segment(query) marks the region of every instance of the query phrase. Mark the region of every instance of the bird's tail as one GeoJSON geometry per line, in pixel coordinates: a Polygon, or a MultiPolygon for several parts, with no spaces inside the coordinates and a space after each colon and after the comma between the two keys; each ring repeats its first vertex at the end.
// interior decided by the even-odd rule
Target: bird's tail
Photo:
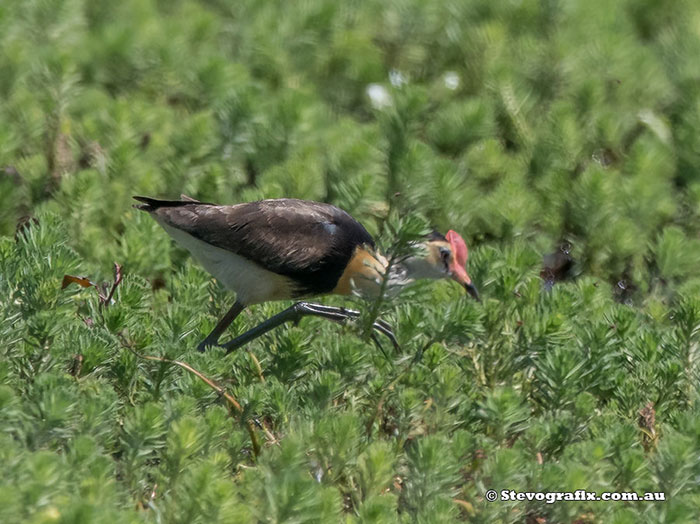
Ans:
{"type": "Polygon", "coordinates": [[[134,199],[143,203],[134,205],[135,208],[149,212],[153,212],[163,207],[180,207],[195,204],[207,204],[182,194],[181,196],[182,200],[177,201],[175,200],[162,200],[141,196],[133,196],[134,199]]]}

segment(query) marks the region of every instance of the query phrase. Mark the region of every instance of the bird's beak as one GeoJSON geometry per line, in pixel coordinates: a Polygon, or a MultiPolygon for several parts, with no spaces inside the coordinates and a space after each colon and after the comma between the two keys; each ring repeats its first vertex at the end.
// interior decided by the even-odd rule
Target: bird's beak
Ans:
{"type": "Polygon", "coordinates": [[[468,293],[476,300],[480,302],[479,294],[477,289],[472,282],[465,269],[458,264],[454,264],[452,267],[451,278],[463,286],[468,293]]]}
{"type": "Polygon", "coordinates": [[[465,289],[476,301],[481,302],[479,294],[477,288],[470,282],[471,283],[464,284],[465,289]]]}

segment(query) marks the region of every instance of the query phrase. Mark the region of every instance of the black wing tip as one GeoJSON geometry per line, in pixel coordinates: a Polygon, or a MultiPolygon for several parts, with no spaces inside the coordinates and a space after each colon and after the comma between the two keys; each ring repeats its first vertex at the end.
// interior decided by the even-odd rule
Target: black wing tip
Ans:
{"type": "Polygon", "coordinates": [[[141,210],[151,212],[158,208],[155,205],[157,201],[148,197],[134,195],[132,198],[143,203],[141,204],[134,204],[133,207],[141,210]]]}
{"type": "Polygon", "coordinates": [[[159,208],[165,206],[169,204],[169,202],[155,199],[149,197],[141,196],[134,195],[133,198],[143,204],[135,204],[133,207],[144,211],[151,212],[155,211],[159,208]]]}
{"type": "Polygon", "coordinates": [[[182,200],[177,201],[175,200],[161,200],[143,196],[134,195],[133,198],[143,204],[134,204],[134,208],[149,212],[153,212],[164,207],[179,207],[196,204],[202,205],[212,205],[207,203],[201,202],[185,195],[181,195],[182,200]]]}

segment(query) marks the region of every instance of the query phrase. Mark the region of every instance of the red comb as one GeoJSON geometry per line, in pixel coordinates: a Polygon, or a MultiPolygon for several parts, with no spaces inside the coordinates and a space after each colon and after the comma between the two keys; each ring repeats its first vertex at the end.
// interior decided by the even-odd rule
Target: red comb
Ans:
{"type": "Polygon", "coordinates": [[[446,235],[446,238],[450,244],[455,257],[455,260],[457,264],[463,267],[466,266],[468,255],[468,249],[466,244],[463,238],[459,234],[452,230],[449,230],[446,235]]]}

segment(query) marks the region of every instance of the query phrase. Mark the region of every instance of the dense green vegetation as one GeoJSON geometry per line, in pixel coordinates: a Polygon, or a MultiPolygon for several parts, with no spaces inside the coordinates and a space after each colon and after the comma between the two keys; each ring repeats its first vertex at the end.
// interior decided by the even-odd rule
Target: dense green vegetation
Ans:
{"type": "MultiPolygon", "coordinates": [[[[0,9],[0,395],[0,522],[455,522],[696,522],[700,510],[700,3],[687,0],[374,1],[142,0],[2,0],[0,9]],[[357,216],[387,249],[429,225],[461,232],[470,246],[469,271],[484,299],[480,305],[449,282],[420,285],[378,308],[397,331],[403,350],[382,352],[364,335],[362,324],[340,326],[316,319],[276,330],[226,358],[216,349],[200,355],[193,348],[233,300],[147,216],[130,208],[132,194],[175,198],[182,193],[222,204],[284,196],[330,201],[357,216]],[[523,491],[664,491],[666,502],[485,502],[490,488],[523,491]],[[125,278],[108,302],[92,287],[60,286],[67,273],[109,283],[116,260],[125,278]],[[576,262],[567,275],[545,270],[540,277],[544,256],[564,249],[576,262]],[[184,362],[225,390],[224,394],[172,360],[184,362]]],[[[229,333],[254,325],[285,305],[269,304],[246,311],[229,333]]],[[[355,300],[326,299],[326,303],[372,309],[355,300]]]]}

